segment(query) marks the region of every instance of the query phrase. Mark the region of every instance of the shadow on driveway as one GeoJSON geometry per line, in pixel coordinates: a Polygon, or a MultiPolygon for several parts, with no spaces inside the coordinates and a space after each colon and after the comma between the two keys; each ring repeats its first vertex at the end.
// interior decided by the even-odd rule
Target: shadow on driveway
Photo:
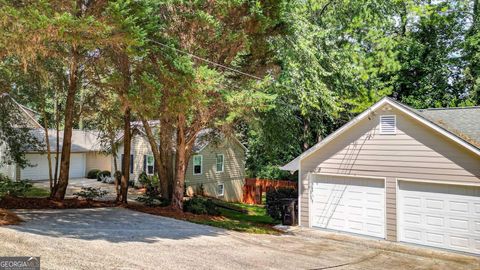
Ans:
{"type": "Polygon", "coordinates": [[[225,230],[191,223],[164,217],[156,216],[121,208],[96,208],[92,209],[70,209],[54,210],[50,209],[40,210],[31,210],[23,209],[14,211],[26,222],[16,225],[7,227],[22,232],[54,237],[63,237],[87,240],[103,240],[116,243],[127,242],[137,242],[152,243],[162,239],[172,239],[176,240],[193,238],[200,236],[213,236],[225,234],[225,230]]]}

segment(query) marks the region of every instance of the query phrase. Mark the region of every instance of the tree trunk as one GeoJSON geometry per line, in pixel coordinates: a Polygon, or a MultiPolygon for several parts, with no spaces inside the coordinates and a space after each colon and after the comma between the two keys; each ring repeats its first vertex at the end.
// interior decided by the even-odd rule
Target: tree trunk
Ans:
{"type": "MultiPolygon", "coordinates": [[[[55,100],[55,120],[56,136],[56,140],[55,159],[55,171],[53,184],[54,188],[55,188],[58,182],[58,177],[59,153],[59,149],[60,145],[59,138],[60,130],[59,132],[60,124],[60,117],[58,99],[58,88],[56,93],[55,100]]],[[[53,193],[52,191],[51,196],[53,193]]]]}
{"type": "MultiPolygon", "coordinates": [[[[140,116],[141,120],[147,136],[147,138],[151,147],[152,151],[155,161],[155,167],[159,180],[161,193],[163,198],[170,199],[168,184],[168,175],[165,169],[167,167],[162,164],[166,161],[162,157],[159,146],[155,139],[153,132],[147,120],[141,115],[140,116]]],[[[163,132],[162,126],[160,131],[163,132]]]]}
{"type": "Polygon", "coordinates": [[[167,191],[168,193],[167,198],[171,201],[173,196],[173,192],[175,180],[174,155],[175,157],[174,150],[173,140],[175,137],[175,128],[172,124],[168,116],[162,116],[160,119],[161,132],[160,133],[160,147],[159,147],[162,163],[162,170],[166,176],[167,182],[167,191]]]}
{"type": "Polygon", "coordinates": [[[183,210],[183,202],[185,183],[185,174],[186,168],[188,164],[186,147],[187,147],[185,132],[186,119],[184,115],[180,114],[178,117],[177,130],[176,146],[175,167],[175,183],[173,193],[172,204],[173,208],[183,210]]]}
{"type": "Polygon", "coordinates": [[[54,184],[53,182],[52,167],[51,154],[51,150],[49,138],[48,127],[48,121],[45,108],[45,106],[47,105],[43,104],[42,109],[42,113],[44,120],[44,127],[46,144],[47,152],[48,169],[49,177],[49,181],[50,193],[54,192],[53,191],[54,184]]]}
{"type": "Polygon", "coordinates": [[[123,139],[124,149],[122,163],[123,165],[120,191],[121,195],[121,203],[127,204],[128,189],[128,185],[130,177],[130,170],[131,138],[131,108],[127,106],[124,111],[124,141],[123,139]]]}
{"type": "Polygon", "coordinates": [[[78,59],[79,55],[77,50],[74,47],[72,50],[72,61],[70,67],[69,81],[65,111],[64,131],[62,148],[60,169],[60,173],[57,185],[54,189],[55,191],[53,198],[59,200],[63,200],[65,196],[69,178],[70,159],[71,151],[71,141],[73,125],[75,102],[75,96],[77,91],[78,85],[78,59]]]}
{"type": "Polygon", "coordinates": [[[118,159],[117,152],[117,148],[115,142],[115,134],[114,132],[113,136],[110,141],[112,152],[114,166],[114,170],[113,174],[114,178],[114,183],[116,195],[116,202],[119,202],[120,200],[121,192],[120,194],[119,185],[121,180],[121,176],[117,175],[118,170],[117,157],[118,159]]]}

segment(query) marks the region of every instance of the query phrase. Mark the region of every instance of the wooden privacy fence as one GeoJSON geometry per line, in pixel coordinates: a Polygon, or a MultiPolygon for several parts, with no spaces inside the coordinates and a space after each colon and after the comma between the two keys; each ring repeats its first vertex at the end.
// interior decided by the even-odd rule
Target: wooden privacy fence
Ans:
{"type": "Polygon", "coordinates": [[[243,190],[243,203],[252,204],[262,204],[262,197],[264,192],[266,192],[270,188],[290,188],[297,189],[297,183],[292,181],[282,180],[259,179],[255,178],[247,178],[244,185],[243,190]]]}

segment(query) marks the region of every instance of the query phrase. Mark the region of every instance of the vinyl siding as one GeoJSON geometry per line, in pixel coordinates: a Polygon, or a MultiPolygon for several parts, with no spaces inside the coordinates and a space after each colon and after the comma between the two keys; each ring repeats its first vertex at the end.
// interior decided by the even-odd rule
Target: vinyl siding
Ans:
{"type": "Polygon", "coordinates": [[[227,201],[241,201],[243,196],[243,187],[245,175],[245,150],[234,139],[229,139],[219,144],[211,143],[200,152],[198,154],[203,155],[203,166],[201,175],[193,175],[193,156],[190,160],[186,172],[186,186],[196,190],[203,184],[204,193],[208,196],[217,197],[217,191],[216,193],[218,183],[224,183],[224,196],[218,197],[227,201]],[[216,154],[224,154],[224,172],[216,172],[216,154]]]}
{"type": "Polygon", "coordinates": [[[413,179],[446,182],[456,182],[466,184],[480,184],[480,158],[439,133],[395,109],[384,113],[380,108],[372,115],[360,121],[348,130],[317,151],[301,161],[300,189],[301,199],[301,224],[308,227],[308,172],[315,172],[352,175],[382,177],[386,177],[386,197],[387,239],[396,241],[396,184],[397,178],[413,179]],[[393,135],[379,135],[379,115],[391,115],[396,114],[397,133],[393,135]]]}
{"type": "Polygon", "coordinates": [[[89,152],[87,153],[86,154],[86,170],[85,175],[87,175],[89,171],[93,169],[106,170],[112,171],[112,159],[111,155],[107,155],[97,152],[89,152]]]}
{"type": "MultiPolygon", "coordinates": [[[[152,155],[151,147],[147,139],[141,136],[137,136],[132,137],[131,148],[131,154],[133,155],[134,163],[133,173],[130,174],[130,180],[137,181],[139,176],[143,171],[143,161],[144,155],[152,155]]],[[[117,157],[117,162],[118,170],[121,170],[122,162],[121,160],[123,152],[123,146],[119,146],[117,157]]],[[[114,163],[113,165],[113,161],[111,165],[113,171],[114,163]]]]}

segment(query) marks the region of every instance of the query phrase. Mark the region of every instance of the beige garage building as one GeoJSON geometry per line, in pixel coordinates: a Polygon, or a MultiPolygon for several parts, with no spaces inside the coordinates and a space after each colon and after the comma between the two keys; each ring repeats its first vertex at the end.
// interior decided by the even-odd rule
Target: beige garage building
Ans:
{"type": "Polygon", "coordinates": [[[327,229],[416,244],[476,254],[480,254],[480,107],[415,110],[388,98],[384,98],[344,126],[282,168],[289,171],[299,170],[299,218],[301,226],[327,229]]]}

